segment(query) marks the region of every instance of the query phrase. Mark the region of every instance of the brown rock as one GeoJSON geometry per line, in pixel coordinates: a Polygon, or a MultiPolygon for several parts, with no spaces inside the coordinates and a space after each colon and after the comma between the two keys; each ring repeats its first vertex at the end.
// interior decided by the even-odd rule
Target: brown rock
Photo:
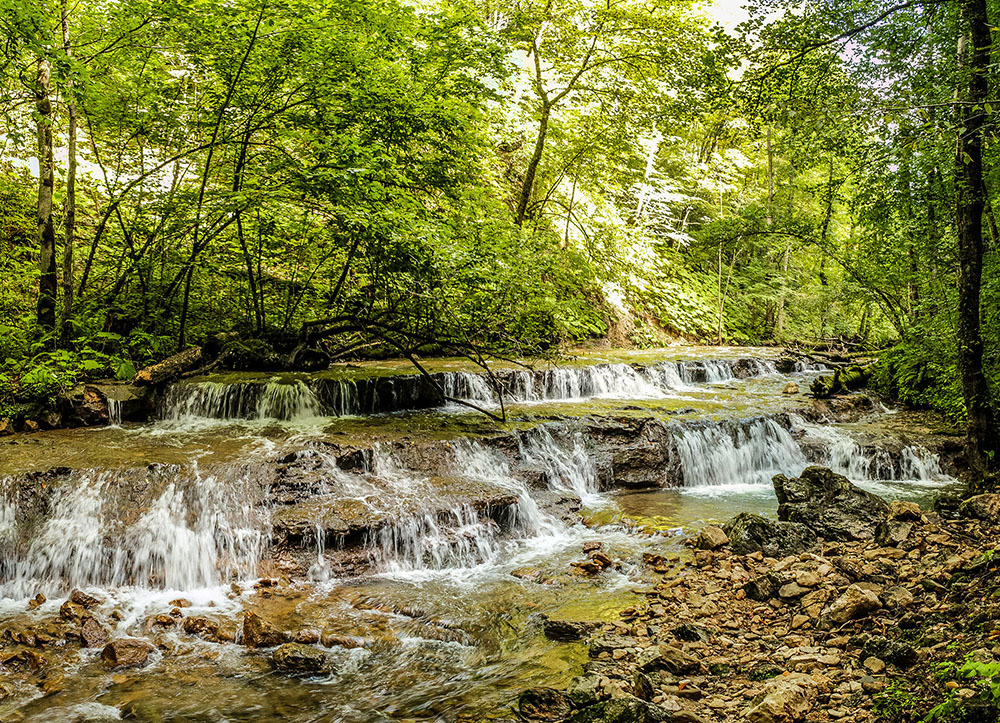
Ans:
{"type": "Polygon", "coordinates": [[[110,668],[141,667],[147,664],[149,655],[155,650],[152,645],[142,640],[125,638],[121,638],[112,641],[106,645],[102,652],[101,657],[110,668]]]}
{"type": "Polygon", "coordinates": [[[889,519],[903,521],[910,521],[919,522],[922,515],[921,509],[917,503],[897,500],[890,503],[889,512],[889,519]]]}
{"type": "Polygon", "coordinates": [[[214,641],[218,639],[219,631],[219,627],[218,623],[206,617],[200,616],[185,617],[180,625],[185,632],[196,635],[205,639],[214,641]]]}
{"type": "Polygon", "coordinates": [[[168,605],[177,608],[184,608],[191,607],[192,603],[186,599],[180,598],[169,602],[168,605]]]}
{"type": "Polygon", "coordinates": [[[44,667],[47,661],[43,656],[34,650],[27,649],[23,649],[2,658],[2,665],[6,668],[17,671],[36,671],[44,667]]]}
{"type": "Polygon", "coordinates": [[[71,622],[79,622],[90,615],[85,608],[67,599],[60,607],[60,617],[64,620],[71,622]]]}
{"type": "Polygon", "coordinates": [[[287,634],[277,628],[269,622],[264,620],[251,611],[246,611],[244,615],[242,631],[242,643],[249,647],[256,648],[273,647],[286,642],[288,638],[287,634]]]}
{"type": "Polygon", "coordinates": [[[304,674],[313,674],[325,671],[328,667],[328,662],[325,654],[316,648],[298,643],[293,642],[283,644],[275,650],[272,656],[272,661],[276,669],[291,673],[304,674]]]}
{"type": "Polygon", "coordinates": [[[350,636],[338,634],[334,632],[325,630],[321,636],[321,644],[325,647],[341,647],[347,649],[353,649],[363,647],[361,642],[350,636]]]}
{"type": "Polygon", "coordinates": [[[707,526],[701,530],[696,540],[696,546],[702,550],[715,550],[729,543],[729,538],[722,528],[715,526],[707,526]]]}
{"type": "Polygon", "coordinates": [[[158,614],[148,617],[145,622],[144,628],[147,633],[170,628],[176,626],[176,620],[169,615],[163,614],[158,614]]]}
{"type": "Polygon", "coordinates": [[[28,605],[29,609],[35,609],[45,603],[47,599],[43,594],[39,593],[34,598],[29,601],[28,605]]]}
{"type": "Polygon", "coordinates": [[[71,590],[69,597],[69,601],[88,610],[96,606],[100,603],[99,599],[78,589],[71,590]]]}
{"type": "Polygon", "coordinates": [[[104,628],[97,620],[92,617],[87,617],[82,623],[80,632],[81,638],[85,647],[99,647],[107,642],[108,634],[104,628]]]}
{"type": "Polygon", "coordinates": [[[863,617],[881,608],[882,604],[877,595],[873,592],[864,588],[857,584],[853,584],[848,587],[845,593],[834,601],[825,613],[824,617],[836,624],[842,624],[850,620],[863,617]]]}
{"type": "Polygon", "coordinates": [[[803,720],[815,704],[818,695],[816,682],[806,674],[794,673],[789,675],[768,681],[763,690],[744,715],[752,723],[792,723],[803,720]]]}

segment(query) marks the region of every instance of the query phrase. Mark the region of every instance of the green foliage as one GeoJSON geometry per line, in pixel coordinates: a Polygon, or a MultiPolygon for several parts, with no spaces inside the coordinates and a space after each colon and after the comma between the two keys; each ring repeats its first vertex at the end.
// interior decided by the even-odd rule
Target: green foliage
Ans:
{"type": "Polygon", "coordinates": [[[874,698],[872,709],[875,720],[881,723],[908,723],[919,707],[919,698],[907,689],[904,684],[895,681],[874,698]]]}
{"type": "MultiPolygon", "coordinates": [[[[984,662],[972,660],[968,660],[954,671],[954,677],[967,681],[967,684],[976,690],[976,699],[992,706],[995,712],[1000,705],[1000,663],[993,661],[984,662]]],[[[922,719],[922,723],[932,723],[936,721],[959,720],[963,718],[962,713],[963,708],[968,705],[968,701],[957,697],[953,692],[949,692],[946,700],[929,711],[926,716],[922,719]]]]}

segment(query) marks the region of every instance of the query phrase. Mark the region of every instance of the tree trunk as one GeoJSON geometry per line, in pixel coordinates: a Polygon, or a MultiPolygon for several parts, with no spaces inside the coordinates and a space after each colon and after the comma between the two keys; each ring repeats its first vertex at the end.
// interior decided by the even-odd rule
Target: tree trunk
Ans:
{"type": "Polygon", "coordinates": [[[543,153],[551,110],[551,105],[543,101],[538,133],[533,153],[526,170],[517,211],[516,222],[518,226],[523,226],[527,213],[537,172],[543,153]]]}
{"type": "Polygon", "coordinates": [[[35,92],[36,96],[39,176],[37,204],[38,216],[39,260],[39,290],[37,302],[37,324],[41,336],[55,332],[57,280],[55,252],[55,235],[53,222],[54,157],[53,152],[52,107],[50,97],[50,67],[48,61],[43,58],[38,61],[38,67],[35,92]]]}
{"type": "Polygon", "coordinates": [[[960,106],[960,129],[956,159],[956,213],[959,261],[958,292],[958,364],[968,419],[967,454],[973,484],[981,484],[997,470],[997,455],[1000,439],[983,366],[984,347],[981,332],[980,293],[984,251],[983,218],[985,203],[983,177],[983,130],[988,92],[987,76],[991,52],[991,32],[988,22],[986,0],[961,0],[961,13],[968,27],[971,46],[967,50],[965,61],[967,82],[965,103],[960,106]]]}
{"type": "MultiPolygon", "coordinates": [[[[78,126],[76,102],[72,78],[66,81],[66,96],[68,112],[68,154],[66,184],[66,193],[64,205],[64,236],[62,268],[63,305],[60,320],[60,335],[64,346],[69,340],[72,332],[70,324],[74,298],[73,257],[75,238],[76,183],[77,161],[76,155],[77,147],[77,130],[78,126]]],[[[71,56],[67,0],[61,0],[62,29],[64,48],[67,58],[71,56]]]]}

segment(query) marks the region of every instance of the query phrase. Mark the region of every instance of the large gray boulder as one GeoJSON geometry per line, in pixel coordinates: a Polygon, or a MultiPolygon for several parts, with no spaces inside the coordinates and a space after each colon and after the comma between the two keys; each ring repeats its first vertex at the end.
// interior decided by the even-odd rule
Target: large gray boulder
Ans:
{"type": "Polygon", "coordinates": [[[774,521],[752,513],[741,513],[728,521],[723,528],[730,541],[730,547],[736,554],[748,554],[759,551],[770,557],[781,557],[802,552],[812,547],[816,541],[816,534],[808,527],[799,523],[774,521]]]}
{"type": "Polygon", "coordinates": [[[778,513],[779,520],[804,524],[820,536],[828,540],[840,541],[870,539],[874,537],[879,526],[887,520],[889,507],[887,503],[879,497],[857,487],[846,478],[824,467],[812,466],[805,469],[799,478],[790,478],[780,474],[773,478],[774,489],[779,502],[778,513]]]}

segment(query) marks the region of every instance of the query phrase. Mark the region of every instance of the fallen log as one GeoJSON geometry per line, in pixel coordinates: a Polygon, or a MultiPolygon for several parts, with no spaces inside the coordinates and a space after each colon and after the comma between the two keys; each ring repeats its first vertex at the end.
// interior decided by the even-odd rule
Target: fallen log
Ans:
{"type": "Polygon", "coordinates": [[[177,378],[185,372],[193,368],[202,360],[203,353],[200,345],[185,350],[162,361],[140,370],[135,376],[131,382],[137,386],[159,385],[177,378]]]}

